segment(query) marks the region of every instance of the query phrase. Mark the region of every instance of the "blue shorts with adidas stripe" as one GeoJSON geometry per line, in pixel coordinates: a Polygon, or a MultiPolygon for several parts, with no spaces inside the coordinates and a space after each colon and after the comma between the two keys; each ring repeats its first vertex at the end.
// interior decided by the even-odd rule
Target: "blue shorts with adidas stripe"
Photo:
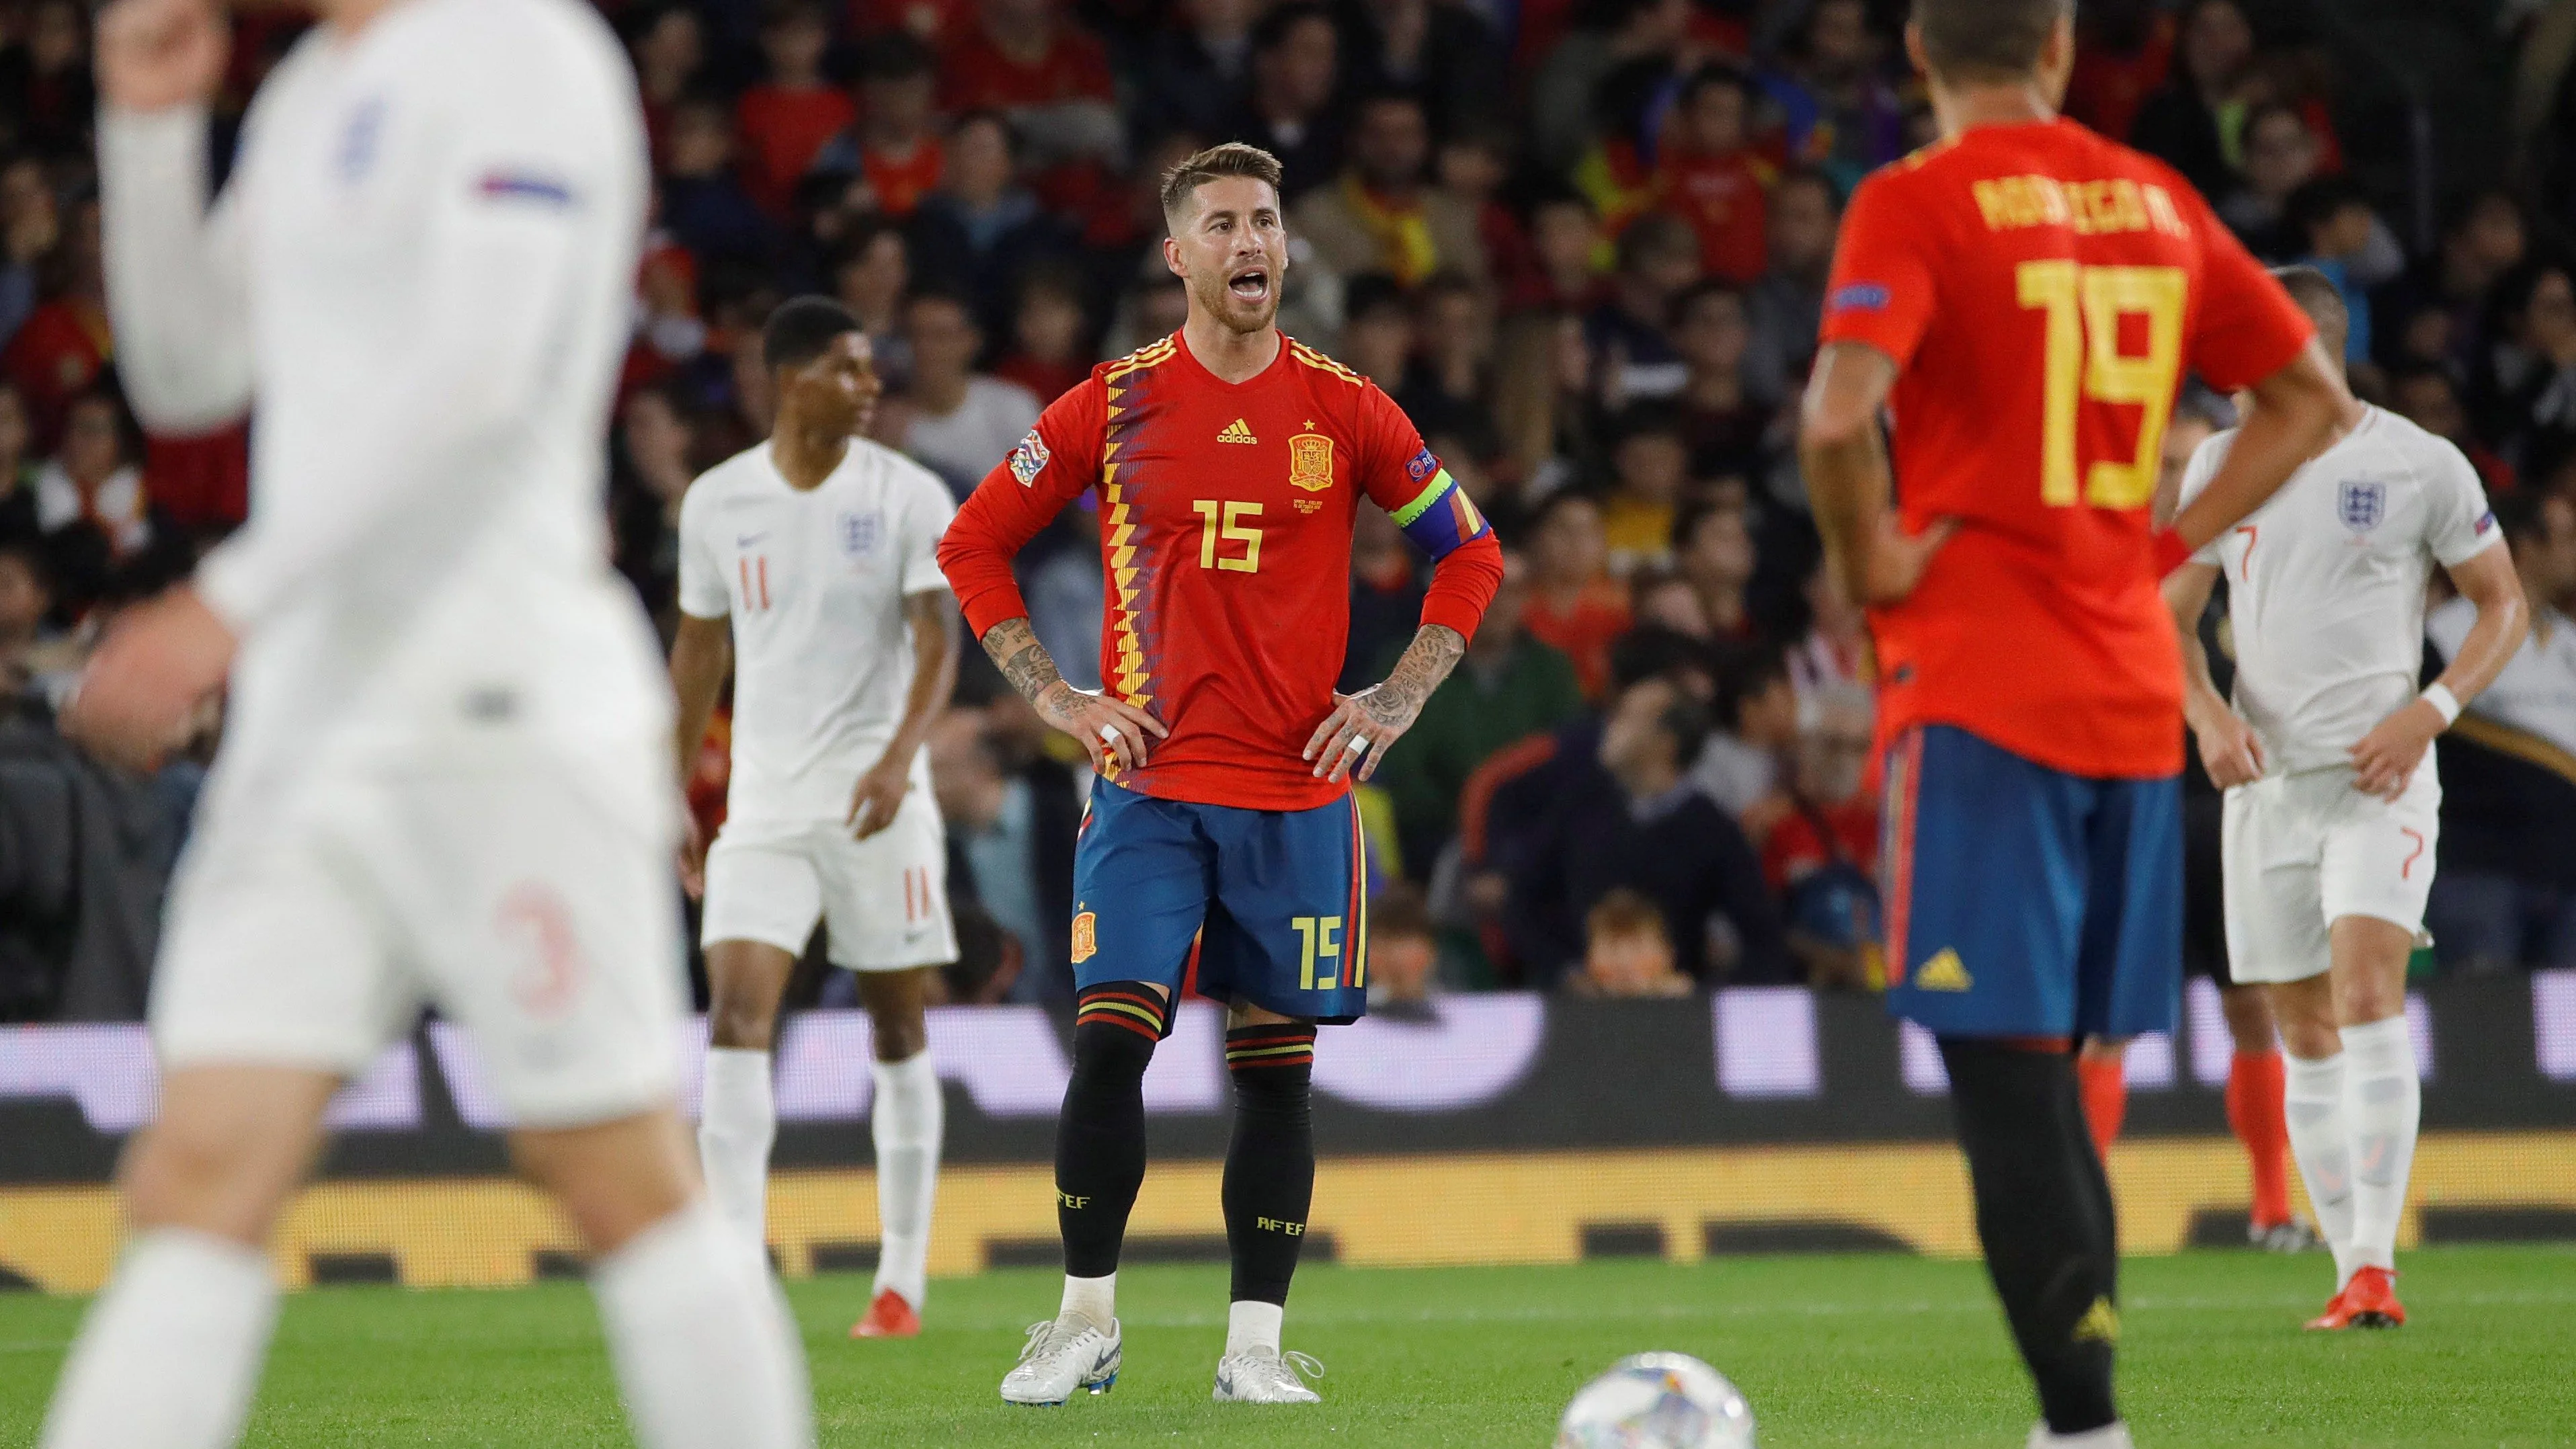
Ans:
{"type": "Polygon", "coordinates": [[[1894,740],[1886,760],[1883,868],[1891,1011],[1942,1036],[2051,1038],[2130,1035],[2174,1029],[2180,986],[2182,863],[2180,778],[2090,779],[2046,768],[1953,726],[1929,724],[1894,740]]]}
{"type": "Polygon", "coordinates": [[[1148,796],[1103,779],[1095,782],[1076,847],[1072,960],[1078,989],[1116,981],[1145,981],[1226,1003],[1247,1002],[1287,1016],[1330,1024],[1350,1022],[1366,1012],[1366,848],[1356,801],[1350,796],[1306,810],[1274,811],[1177,801],[1148,796]]]}

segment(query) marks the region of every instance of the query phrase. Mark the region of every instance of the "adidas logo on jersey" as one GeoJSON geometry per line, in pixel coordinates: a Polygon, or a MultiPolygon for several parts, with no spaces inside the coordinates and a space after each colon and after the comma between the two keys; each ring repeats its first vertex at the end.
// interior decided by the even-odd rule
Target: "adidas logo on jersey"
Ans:
{"type": "Polygon", "coordinates": [[[1963,992],[1971,989],[1972,979],[1955,949],[1945,948],[1919,968],[1912,983],[1916,989],[1928,991],[1963,992]]]}
{"type": "Polygon", "coordinates": [[[1218,433],[1217,439],[1218,443],[1247,444],[1257,444],[1257,440],[1246,420],[1239,418],[1218,433]]]}

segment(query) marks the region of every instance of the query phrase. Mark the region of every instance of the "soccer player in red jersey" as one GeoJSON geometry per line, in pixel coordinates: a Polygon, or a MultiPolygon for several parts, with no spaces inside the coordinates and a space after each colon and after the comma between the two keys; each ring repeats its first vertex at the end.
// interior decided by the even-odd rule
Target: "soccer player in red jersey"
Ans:
{"type": "Polygon", "coordinates": [[[2115,1225],[2109,1187],[2080,1110],[2069,1046],[2075,1037],[2171,1030],[2178,1003],[2182,664],[2158,578],[2271,495],[2327,434],[2348,397],[2306,318],[2171,169],[2056,116],[2074,57],[2070,0],[1915,0],[1907,49],[1927,74],[1944,140],[1861,183],[1845,215],[1803,414],[1802,454],[1834,577],[1869,609],[1878,655],[1886,787],[1889,1005],[1939,1039],[1991,1276],[2044,1411],[2032,1445],[2127,1446],[2110,1387],[2117,1334],[2115,1225]],[[2209,487],[2160,534],[2149,523],[2163,434],[2185,370],[2254,399],[2239,443],[2209,487]]]}
{"type": "Polygon", "coordinates": [[[1380,389],[1275,328],[1286,255],[1274,156],[1234,143],[1192,155],[1165,176],[1166,263],[1188,286],[1188,316],[1181,331],[1100,368],[1048,408],[1035,429],[969,498],[945,534],[939,560],[984,648],[1048,722],[1082,740],[1099,772],[1076,855],[1071,957],[1079,991],[1073,1067],[1059,1128],[1056,1189],[1068,1277],[1060,1317],[1039,1327],[1000,1390],[1010,1403],[1053,1404],[1110,1387],[1121,1361],[1113,1289],[1121,1242],[1146,1163],[1141,1078],[1184,990],[1224,1001],[1237,1117],[1221,1190],[1234,1271],[1227,1343],[1214,1383],[1219,1402],[1316,1402],[1279,1340],[1284,1302],[1307,1221],[1315,1168],[1308,1099],[1317,1024],[1355,1020],[1367,1002],[1366,857],[1350,781],[1365,778],[1457,661],[1503,574],[1488,525],[1380,389]],[[1074,691],[1031,630],[1010,561],[1061,509],[1085,491],[1097,493],[1109,597],[1102,637],[1102,693],[1074,691]],[[1438,561],[1415,639],[1384,683],[1345,697],[1333,688],[1343,664],[1354,517],[1364,493],[1438,561]]]}

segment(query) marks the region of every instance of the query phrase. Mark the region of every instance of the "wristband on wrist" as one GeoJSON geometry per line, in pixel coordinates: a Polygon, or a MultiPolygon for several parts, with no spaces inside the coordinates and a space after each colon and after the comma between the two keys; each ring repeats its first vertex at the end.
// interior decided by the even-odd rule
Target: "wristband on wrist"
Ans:
{"type": "Polygon", "coordinates": [[[2447,686],[2437,682],[2423,689],[2419,696],[2421,700],[2430,704],[2441,714],[2446,729],[2456,721],[2462,709],[2461,703],[2447,686]]]}
{"type": "Polygon", "coordinates": [[[2151,541],[2155,577],[2160,581],[2190,560],[2193,550],[2182,540],[2177,531],[2169,527],[2155,531],[2151,541]]]}

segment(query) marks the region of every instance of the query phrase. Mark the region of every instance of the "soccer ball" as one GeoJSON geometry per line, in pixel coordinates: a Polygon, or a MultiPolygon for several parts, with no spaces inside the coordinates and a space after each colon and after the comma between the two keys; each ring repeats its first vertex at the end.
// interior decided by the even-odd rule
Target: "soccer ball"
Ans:
{"type": "Polygon", "coordinates": [[[1731,1382],[1706,1363],[1682,1353],[1656,1352],[1630,1356],[1584,1387],[1570,1403],[1561,1421],[1555,1449],[1755,1449],[1755,1425],[1747,1400],[1731,1382]]]}

